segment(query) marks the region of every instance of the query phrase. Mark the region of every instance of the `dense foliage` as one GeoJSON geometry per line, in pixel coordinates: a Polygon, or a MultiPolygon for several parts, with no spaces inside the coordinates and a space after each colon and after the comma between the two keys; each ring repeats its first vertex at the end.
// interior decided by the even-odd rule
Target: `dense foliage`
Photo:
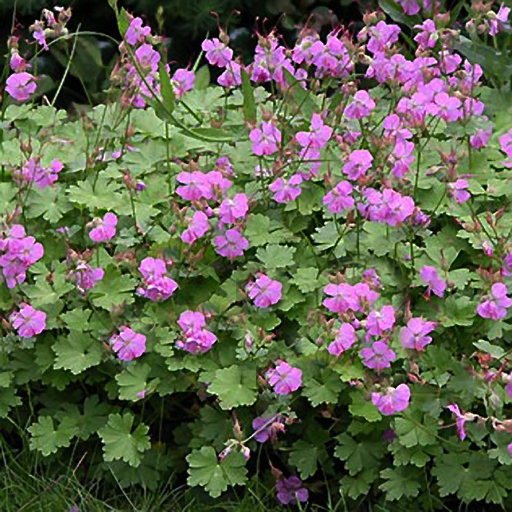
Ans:
{"type": "MultiPolygon", "coordinates": [[[[512,143],[507,95],[481,85],[482,69],[453,51],[462,41],[435,4],[421,6],[413,0],[394,6],[412,16],[435,14],[414,26],[414,56],[400,46],[401,29],[376,12],[365,16],[365,27],[357,33],[339,28],[325,38],[305,29],[292,49],[283,47],[274,33],[259,36],[253,63],[246,67],[230,48],[225,32],[202,43],[206,65],[170,71],[160,41],[143,22],[114,6],[123,40],[111,79],[110,102],[69,117],[46,101],[38,107],[29,101],[37,93],[38,79],[18,52],[18,40],[10,39],[11,68],[2,103],[0,200],[1,331],[0,415],[3,434],[14,441],[27,428],[31,447],[52,463],[63,458],[80,461],[76,470],[84,477],[152,488],[171,476],[216,498],[256,477],[275,486],[277,499],[284,505],[344,501],[353,509],[366,501],[397,501],[406,509],[435,509],[479,502],[510,506],[512,483],[512,378],[509,357],[512,216],[509,185],[512,143]],[[217,86],[210,86],[209,67],[221,68],[217,86]]],[[[55,44],[69,44],[73,55],[75,38],[65,42],[70,11],[46,12],[32,33],[42,51],[55,44]]],[[[509,10],[478,14],[493,37],[505,28],[509,10]]]]}

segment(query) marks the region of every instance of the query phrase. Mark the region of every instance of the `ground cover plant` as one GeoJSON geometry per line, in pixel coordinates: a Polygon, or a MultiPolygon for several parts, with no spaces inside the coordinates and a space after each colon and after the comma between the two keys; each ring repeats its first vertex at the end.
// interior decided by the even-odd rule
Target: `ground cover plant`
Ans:
{"type": "MultiPolygon", "coordinates": [[[[481,68],[456,52],[461,39],[438,4],[401,3],[394,8],[402,15],[419,17],[411,38],[381,13],[365,14],[365,28],[355,34],[339,26],[324,38],[306,27],[293,48],[283,47],[277,33],[259,34],[253,62],[246,66],[234,53],[224,32],[203,42],[201,54],[192,68],[173,69],[151,29],[112,2],[122,37],[106,104],[78,111],[74,119],[53,107],[59,92],[36,105],[39,81],[35,63],[20,55],[17,37],[10,38],[10,69],[2,101],[0,198],[1,342],[0,409],[3,442],[12,458],[30,448],[48,469],[68,461],[77,482],[156,492],[163,485],[187,486],[197,500],[224,500],[248,489],[271,489],[277,504],[311,510],[363,510],[373,506],[429,510],[510,505],[512,484],[512,378],[509,317],[512,264],[512,215],[509,199],[512,135],[508,94],[486,86],[481,68]],[[219,68],[218,86],[210,86],[210,68],[219,68]]],[[[67,46],[70,71],[78,35],[67,30],[71,10],[46,11],[32,29],[38,53],[53,45],[67,46]]],[[[507,8],[496,12],[479,10],[478,23],[493,37],[506,28],[507,8]]]]}

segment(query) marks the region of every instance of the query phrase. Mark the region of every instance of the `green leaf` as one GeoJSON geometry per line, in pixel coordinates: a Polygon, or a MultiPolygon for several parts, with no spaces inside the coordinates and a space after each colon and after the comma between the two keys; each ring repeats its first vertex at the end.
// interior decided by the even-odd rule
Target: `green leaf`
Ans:
{"type": "Polygon", "coordinates": [[[243,98],[243,106],[244,118],[246,122],[252,125],[256,123],[257,116],[256,105],[255,100],[254,93],[248,74],[242,66],[241,73],[242,90],[243,98]]]}
{"type": "Polygon", "coordinates": [[[451,327],[457,325],[468,326],[472,325],[475,318],[476,303],[466,296],[459,296],[451,295],[444,300],[441,311],[439,316],[439,320],[444,327],[451,327]]]}
{"type": "Polygon", "coordinates": [[[313,406],[315,407],[323,403],[337,403],[343,384],[338,375],[329,370],[323,372],[321,376],[317,378],[305,378],[303,385],[304,386],[303,395],[307,397],[313,406]]]}
{"type": "Polygon", "coordinates": [[[120,459],[134,467],[138,467],[141,461],[143,453],[150,448],[150,441],[147,435],[149,428],[141,422],[132,432],[134,417],[131,413],[126,413],[121,416],[120,414],[109,414],[107,425],[98,431],[98,433],[103,442],[104,460],[109,461],[120,459]]]}
{"type": "Polygon", "coordinates": [[[30,446],[31,449],[41,451],[44,457],[54,453],[60,448],[69,446],[72,438],[78,434],[78,427],[72,418],[64,418],[55,431],[53,420],[50,416],[40,416],[37,423],[32,424],[27,430],[31,433],[30,446]]]}
{"type": "Polygon", "coordinates": [[[109,268],[105,273],[103,278],[98,282],[90,293],[94,305],[109,310],[110,308],[124,304],[130,304],[134,302],[133,292],[137,282],[129,276],[120,273],[117,269],[109,268]]]}
{"type": "Polygon", "coordinates": [[[268,245],[265,249],[261,248],[257,250],[256,256],[265,266],[268,270],[290,266],[294,265],[293,256],[297,248],[279,245],[268,245]]]}
{"type": "Polygon", "coordinates": [[[372,469],[367,469],[360,472],[355,476],[345,475],[341,480],[341,487],[343,490],[344,494],[348,495],[350,498],[355,499],[362,495],[368,494],[371,485],[376,479],[378,475],[377,472],[372,469]]]}
{"type": "Polygon", "coordinates": [[[223,458],[220,462],[215,451],[212,447],[204,446],[199,450],[195,450],[185,458],[190,466],[188,470],[189,476],[187,481],[190,486],[201,486],[208,492],[211,497],[216,498],[220,496],[229,486],[240,485],[244,485],[247,480],[247,469],[244,467],[246,462],[244,456],[239,452],[231,452],[223,458]]]}
{"type": "Polygon", "coordinates": [[[160,84],[160,88],[165,108],[170,115],[174,110],[175,106],[175,96],[168,72],[166,71],[165,66],[161,58],[158,64],[158,69],[160,84]]]}
{"type": "Polygon", "coordinates": [[[0,185],[0,215],[4,215],[8,213],[12,210],[12,206],[11,202],[15,198],[16,190],[12,182],[2,182],[0,185]]]}
{"type": "Polygon", "coordinates": [[[254,366],[242,365],[233,365],[233,366],[215,371],[213,380],[208,388],[210,392],[219,396],[221,408],[229,410],[244,405],[252,405],[256,400],[257,393],[256,372],[254,366]]]}
{"type": "MultiPolygon", "coordinates": [[[[120,388],[119,393],[119,398],[123,400],[131,400],[135,401],[141,399],[136,394],[148,389],[148,378],[152,368],[148,364],[137,361],[132,363],[119,374],[115,378],[120,388]]],[[[151,387],[155,386],[158,382],[152,382],[151,387]]]]}
{"type": "Polygon", "coordinates": [[[11,387],[7,388],[0,388],[0,418],[6,418],[12,408],[22,404],[21,399],[17,396],[16,396],[14,388],[11,387]]]}
{"type": "Polygon", "coordinates": [[[378,466],[380,460],[384,455],[386,448],[379,442],[368,442],[370,441],[358,442],[347,434],[343,433],[336,437],[338,444],[335,450],[335,456],[346,462],[344,463],[351,476],[355,475],[364,469],[374,468],[378,466]]]}
{"type": "Polygon", "coordinates": [[[318,269],[314,267],[310,267],[306,268],[301,268],[296,271],[291,282],[297,286],[301,292],[306,293],[312,292],[321,286],[318,277],[318,269]]]}
{"type": "Polygon", "coordinates": [[[260,214],[249,214],[244,235],[249,240],[250,247],[261,246],[266,244],[270,237],[270,219],[264,215],[260,214]]]}
{"type": "Polygon", "coordinates": [[[493,358],[497,359],[501,359],[506,353],[504,349],[496,345],[492,345],[492,344],[485,340],[481,340],[477,342],[473,342],[473,345],[481,351],[490,354],[493,358]]]}
{"type": "Polygon", "coordinates": [[[363,392],[359,391],[356,391],[351,394],[352,403],[349,407],[349,411],[355,416],[360,416],[371,422],[379,421],[382,416],[378,410],[371,401],[365,400],[363,392]]]}
{"type": "Polygon", "coordinates": [[[315,474],[317,470],[318,460],[318,447],[304,441],[300,440],[293,444],[289,459],[289,463],[296,467],[300,474],[302,479],[306,479],[315,474]]]}
{"type": "Polygon", "coordinates": [[[55,369],[63,369],[70,370],[75,376],[89,368],[97,365],[101,362],[104,353],[100,341],[94,339],[87,334],[77,331],[72,331],[65,337],[60,337],[57,342],[53,345],[53,349],[56,355],[54,366],[55,369]]]}
{"type": "Polygon", "coordinates": [[[395,418],[395,432],[399,439],[400,444],[409,448],[417,445],[426,446],[435,443],[435,428],[436,424],[434,419],[428,416],[425,416],[425,421],[428,425],[423,424],[418,418],[395,418]]]}
{"type": "Polygon", "coordinates": [[[391,469],[386,469],[380,472],[380,476],[387,481],[380,485],[379,488],[386,492],[386,499],[390,501],[400,500],[403,497],[412,498],[418,495],[420,488],[419,478],[420,474],[417,469],[411,466],[403,467],[404,466],[391,469]]]}
{"type": "Polygon", "coordinates": [[[194,85],[194,89],[198,91],[203,91],[207,89],[209,85],[211,80],[210,73],[208,65],[204,65],[199,68],[195,74],[194,85]]]}

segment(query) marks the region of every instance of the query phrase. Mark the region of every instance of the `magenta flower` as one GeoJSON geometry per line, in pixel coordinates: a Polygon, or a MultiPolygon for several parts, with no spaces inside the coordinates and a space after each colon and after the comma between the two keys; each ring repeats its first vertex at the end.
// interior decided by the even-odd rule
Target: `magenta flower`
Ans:
{"type": "Polygon", "coordinates": [[[376,25],[368,28],[368,34],[370,38],[366,48],[375,55],[380,53],[391,47],[398,39],[400,32],[400,28],[396,25],[388,25],[383,21],[379,21],[376,25]]]}
{"type": "Polygon", "coordinates": [[[300,185],[302,182],[302,176],[299,174],[295,174],[287,181],[282,178],[277,178],[269,187],[270,191],[275,195],[273,197],[276,202],[281,203],[286,203],[294,200],[300,195],[301,191],[300,185]]]}
{"type": "Polygon", "coordinates": [[[380,336],[384,331],[392,329],[395,322],[394,308],[390,305],[386,305],[381,308],[380,312],[375,310],[371,311],[367,318],[366,326],[366,330],[369,335],[380,336]]]}
{"type": "Polygon", "coordinates": [[[352,192],[352,185],[347,181],[343,181],[335,185],[337,186],[323,197],[323,203],[327,208],[330,213],[336,214],[341,212],[345,208],[352,208],[354,205],[354,200],[350,195],[352,192]]]}
{"type": "Polygon", "coordinates": [[[466,180],[462,179],[458,179],[453,183],[448,183],[448,189],[451,196],[454,197],[455,201],[460,204],[466,202],[470,197],[470,193],[466,190],[469,186],[469,184],[466,180]]]}
{"type": "Polygon", "coordinates": [[[281,298],[282,283],[272,280],[263,274],[258,274],[255,282],[251,282],[246,286],[246,290],[250,298],[253,299],[255,306],[265,308],[277,303],[281,298]]]}
{"type": "Polygon", "coordinates": [[[276,368],[268,370],[265,375],[269,383],[273,387],[276,394],[288,394],[298,389],[302,383],[302,371],[297,368],[291,367],[288,363],[278,360],[276,368]]]}
{"type": "Polygon", "coordinates": [[[0,239],[0,249],[3,253],[0,257],[0,265],[8,288],[14,288],[16,284],[20,284],[24,282],[26,277],[26,271],[29,267],[43,256],[44,252],[43,246],[35,241],[34,237],[30,236],[25,236],[25,231],[22,225],[12,225],[8,238],[0,239]]]}
{"type": "Polygon", "coordinates": [[[10,96],[17,101],[25,101],[29,99],[30,95],[34,93],[37,87],[35,77],[25,71],[20,73],[14,73],[7,78],[5,89],[10,96]]]}
{"type": "Polygon", "coordinates": [[[489,295],[483,297],[476,310],[481,317],[496,320],[504,318],[507,313],[506,309],[512,305],[512,300],[507,295],[507,291],[506,286],[502,283],[496,283],[491,287],[491,291],[489,295]]]}
{"type": "Polygon", "coordinates": [[[349,155],[348,160],[342,167],[342,172],[347,175],[350,180],[356,180],[361,177],[365,175],[366,171],[371,167],[373,158],[369,151],[365,150],[355,150],[349,155]]]}
{"type": "Polygon", "coordinates": [[[457,432],[461,441],[465,440],[466,434],[464,428],[465,423],[467,419],[466,416],[461,413],[459,407],[455,404],[447,405],[447,409],[451,411],[456,416],[456,420],[457,432]]]}
{"type": "Polygon", "coordinates": [[[224,174],[218,170],[213,170],[208,173],[205,176],[213,196],[213,192],[218,192],[222,195],[232,186],[232,182],[224,176],[224,174]]]}
{"type": "Polygon", "coordinates": [[[205,325],[205,318],[203,314],[199,312],[185,311],[180,316],[177,323],[185,334],[190,334],[198,331],[202,329],[205,325]]]}
{"type": "Polygon", "coordinates": [[[398,2],[402,7],[406,15],[413,15],[417,14],[420,10],[420,6],[418,4],[416,0],[398,0],[398,2]]]}
{"type": "Polygon", "coordinates": [[[131,329],[123,325],[120,329],[120,333],[115,335],[111,336],[110,340],[113,350],[117,353],[120,360],[125,360],[127,361],[132,360],[142,355],[145,351],[146,336],[135,332],[131,329]]]}
{"type": "Polygon", "coordinates": [[[355,93],[353,100],[346,108],[344,112],[345,116],[349,119],[359,120],[369,115],[371,111],[375,108],[375,103],[367,92],[363,90],[360,90],[355,93]]]}
{"type": "Polygon", "coordinates": [[[247,239],[242,236],[238,230],[234,229],[228,229],[223,236],[221,235],[214,238],[213,242],[216,252],[222,256],[232,259],[243,255],[243,251],[249,247],[247,239]]]}
{"type": "Polygon", "coordinates": [[[439,297],[442,297],[446,288],[446,284],[444,280],[439,277],[435,268],[431,266],[423,266],[420,270],[419,275],[420,279],[427,287],[427,292],[428,296],[432,292],[439,297]]]}
{"type": "Polygon", "coordinates": [[[408,322],[406,327],[404,327],[400,330],[399,337],[400,342],[403,348],[412,349],[419,351],[423,351],[427,344],[431,343],[432,338],[426,335],[436,328],[436,324],[433,322],[427,321],[419,317],[416,318],[411,318],[408,322]]]}
{"type": "Polygon", "coordinates": [[[76,286],[79,292],[83,294],[88,290],[94,287],[95,283],[103,278],[104,273],[103,269],[99,268],[93,268],[88,264],[84,261],[79,261],[76,265],[75,274],[75,278],[76,286]]]}
{"type": "Polygon", "coordinates": [[[297,477],[293,476],[286,479],[280,479],[276,481],[277,498],[281,504],[285,505],[294,504],[298,502],[307,502],[308,498],[308,490],[302,486],[302,481],[297,477]]]}
{"type": "MultiPolygon", "coordinates": [[[[149,44],[142,44],[135,52],[135,57],[142,72],[145,73],[149,73],[153,74],[157,72],[158,68],[158,64],[160,60],[160,54],[149,44]]],[[[137,70],[134,69],[134,71],[137,75],[137,79],[139,79],[137,70]]],[[[150,97],[149,91],[143,91],[150,97]]],[[[146,87],[142,81],[141,88],[142,86],[146,87]]]]}
{"type": "Polygon", "coordinates": [[[234,62],[229,62],[227,65],[226,70],[218,77],[217,82],[220,85],[227,88],[241,85],[241,67],[238,63],[234,62]]]}
{"type": "Polygon", "coordinates": [[[337,333],[334,341],[329,345],[327,349],[330,354],[337,357],[346,350],[350,348],[354,344],[356,339],[356,335],[354,327],[348,323],[342,323],[337,333]]]}
{"type": "Polygon", "coordinates": [[[97,243],[110,240],[114,237],[116,232],[115,227],[117,224],[118,220],[115,214],[109,212],[104,215],[103,220],[99,220],[97,223],[97,227],[94,228],[90,231],[89,236],[92,241],[97,243]]]}
{"type": "Polygon", "coordinates": [[[143,27],[143,22],[141,18],[137,17],[132,20],[125,34],[125,40],[132,46],[138,43],[143,43],[148,35],[150,35],[151,30],[149,26],[143,27]]]}
{"type": "Polygon", "coordinates": [[[405,384],[400,384],[397,388],[389,387],[383,395],[377,392],[372,393],[372,401],[382,415],[391,415],[406,410],[409,404],[410,394],[410,388],[405,384]]]}
{"type": "Polygon", "coordinates": [[[29,66],[25,60],[19,55],[20,54],[16,52],[11,55],[10,64],[10,68],[16,73],[22,72],[26,70],[29,66]]]}
{"type": "Polygon", "coordinates": [[[358,297],[350,284],[342,283],[337,285],[333,284],[326,285],[323,290],[324,293],[333,298],[324,299],[322,304],[329,309],[330,312],[343,313],[350,309],[355,311],[359,310],[358,297]]]}
{"type": "Polygon", "coordinates": [[[144,287],[138,288],[137,293],[153,301],[163,301],[170,297],[178,287],[177,283],[173,280],[165,275],[166,271],[166,265],[164,261],[160,259],[156,259],[148,257],[141,261],[139,269],[144,278],[144,287]]]}
{"type": "Polygon", "coordinates": [[[249,137],[252,143],[253,153],[258,156],[265,155],[270,155],[278,151],[278,147],[281,142],[281,133],[277,127],[270,122],[261,122],[261,128],[256,128],[251,131],[249,137]]]}
{"type": "Polygon", "coordinates": [[[181,68],[176,70],[171,80],[171,86],[172,84],[174,94],[178,98],[182,97],[185,93],[193,89],[195,75],[193,71],[181,68]]]}
{"type": "Polygon", "coordinates": [[[29,183],[35,183],[38,189],[43,189],[52,185],[58,178],[58,173],[63,169],[63,164],[56,159],[53,159],[49,167],[41,167],[40,162],[32,157],[22,166],[21,170],[13,172],[13,177],[16,182],[20,184],[24,182],[29,183]]]}
{"type": "Polygon", "coordinates": [[[493,130],[476,129],[474,133],[470,137],[470,143],[473,148],[478,150],[486,146],[488,140],[493,130]]]}
{"type": "Polygon", "coordinates": [[[179,173],[175,180],[184,185],[176,187],[176,192],[182,199],[190,201],[196,201],[202,198],[211,199],[213,196],[210,183],[206,175],[198,171],[191,172],[193,173],[185,172],[179,173]]]}
{"type": "Polygon", "coordinates": [[[270,440],[274,440],[277,436],[277,432],[285,432],[285,426],[283,422],[284,418],[278,415],[270,417],[258,417],[254,419],[252,423],[252,427],[255,432],[254,435],[254,439],[259,442],[263,443],[270,439],[270,440]]]}
{"type": "Polygon", "coordinates": [[[46,315],[44,312],[36,310],[28,304],[20,303],[21,308],[19,312],[14,312],[9,316],[10,321],[20,337],[30,338],[42,332],[46,327],[46,315]]]}
{"type": "Polygon", "coordinates": [[[219,211],[219,218],[222,223],[227,224],[233,224],[238,219],[242,219],[246,216],[248,209],[248,203],[247,196],[243,193],[239,193],[234,196],[233,199],[224,199],[220,206],[219,211]]]}
{"type": "Polygon", "coordinates": [[[512,158],[512,130],[511,128],[508,132],[500,136],[498,139],[500,146],[501,150],[506,154],[508,158],[512,158]]]}
{"type": "Polygon", "coordinates": [[[212,65],[220,67],[226,67],[231,61],[233,54],[232,50],[223,43],[217,38],[211,39],[212,40],[207,39],[203,41],[201,46],[203,51],[205,52],[205,56],[209,63],[212,65]]]}
{"type": "Polygon", "coordinates": [[[207,352],[217,340],[217,337],[208,330],[202,329],[200,330],[196,330],[187,334],[185,333],[183,339],[179,339],[176,343],[176,347],[186,351],[192,354],[201,354],[207,352]]]}
{"type": "Polygon", "coordinates": [[[394,352],[389,348],[386,343],[379,341],[375,341],[371,347],[364,348],[360,351],[360,355],[363,361],[363,364],[369,368],[379,371],[383,369],[391,366],[391,362],[395,360],[396,356],[394,352]]]}
{"type": "Polygon", "coordinates": [[[189,223],[188,227],[180,236],[183,242],[189,244],[193,244],[197,239],[202,237],[205,234],[209,227],[208,218],[204,212],[200,211],[195,211],[189,223]]]}
{"type": "Polygon", "coordinates": [[[326,145],[332,134],[332,128],[324,124],[322,118],[319,114],[313,114],[311,120],[310,132],[298,132],[296,135],[296,140],[302,147],[306,147],[318,150],[322,148],[326,145]]]}
{"type": "Polygon", "coordinates": [[[433,48],[438,38],[437,31],[433,20],[428,19],[424,21],[421,25],[416,25],[413,27],[422,31],[413,38],[418,44],[421,49],[433,48]]]}
{"type": "Polygon", "coordinates": [[[510,8],[504,6],[502,3],[498,12],[494,17],[489,19],[489,36],[495,36],[499,32],[504,30],[508,21],[508,17],[510,12],[510,8]]]}

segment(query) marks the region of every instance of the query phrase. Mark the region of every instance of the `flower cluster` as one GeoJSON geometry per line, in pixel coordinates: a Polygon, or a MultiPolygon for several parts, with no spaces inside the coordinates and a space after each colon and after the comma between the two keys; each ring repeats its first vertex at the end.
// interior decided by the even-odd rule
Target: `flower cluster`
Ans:
{"type": "Polygon", "coordinates": [[[162,301],[168,299],[174,292],[178,286],[176,282],[170,278],[166,276],[166,261],[149,257],[141,261],[139,268],[139,271],[142,275],[144,279],[144,286],[137,289],[137,293],[153,301],[162,301]]]}
{"type": "Polygon", "coordinates": [[[180,316],[178,320],[178,324],[182,331],[183,337],[176,342],[176,346],[181,349],[193,354],[198,354],[207,352],[217,340],[217,337],[211,332],[205,328],[206,324],[205,317],[201,312],[185,311],[180,316]]]}

